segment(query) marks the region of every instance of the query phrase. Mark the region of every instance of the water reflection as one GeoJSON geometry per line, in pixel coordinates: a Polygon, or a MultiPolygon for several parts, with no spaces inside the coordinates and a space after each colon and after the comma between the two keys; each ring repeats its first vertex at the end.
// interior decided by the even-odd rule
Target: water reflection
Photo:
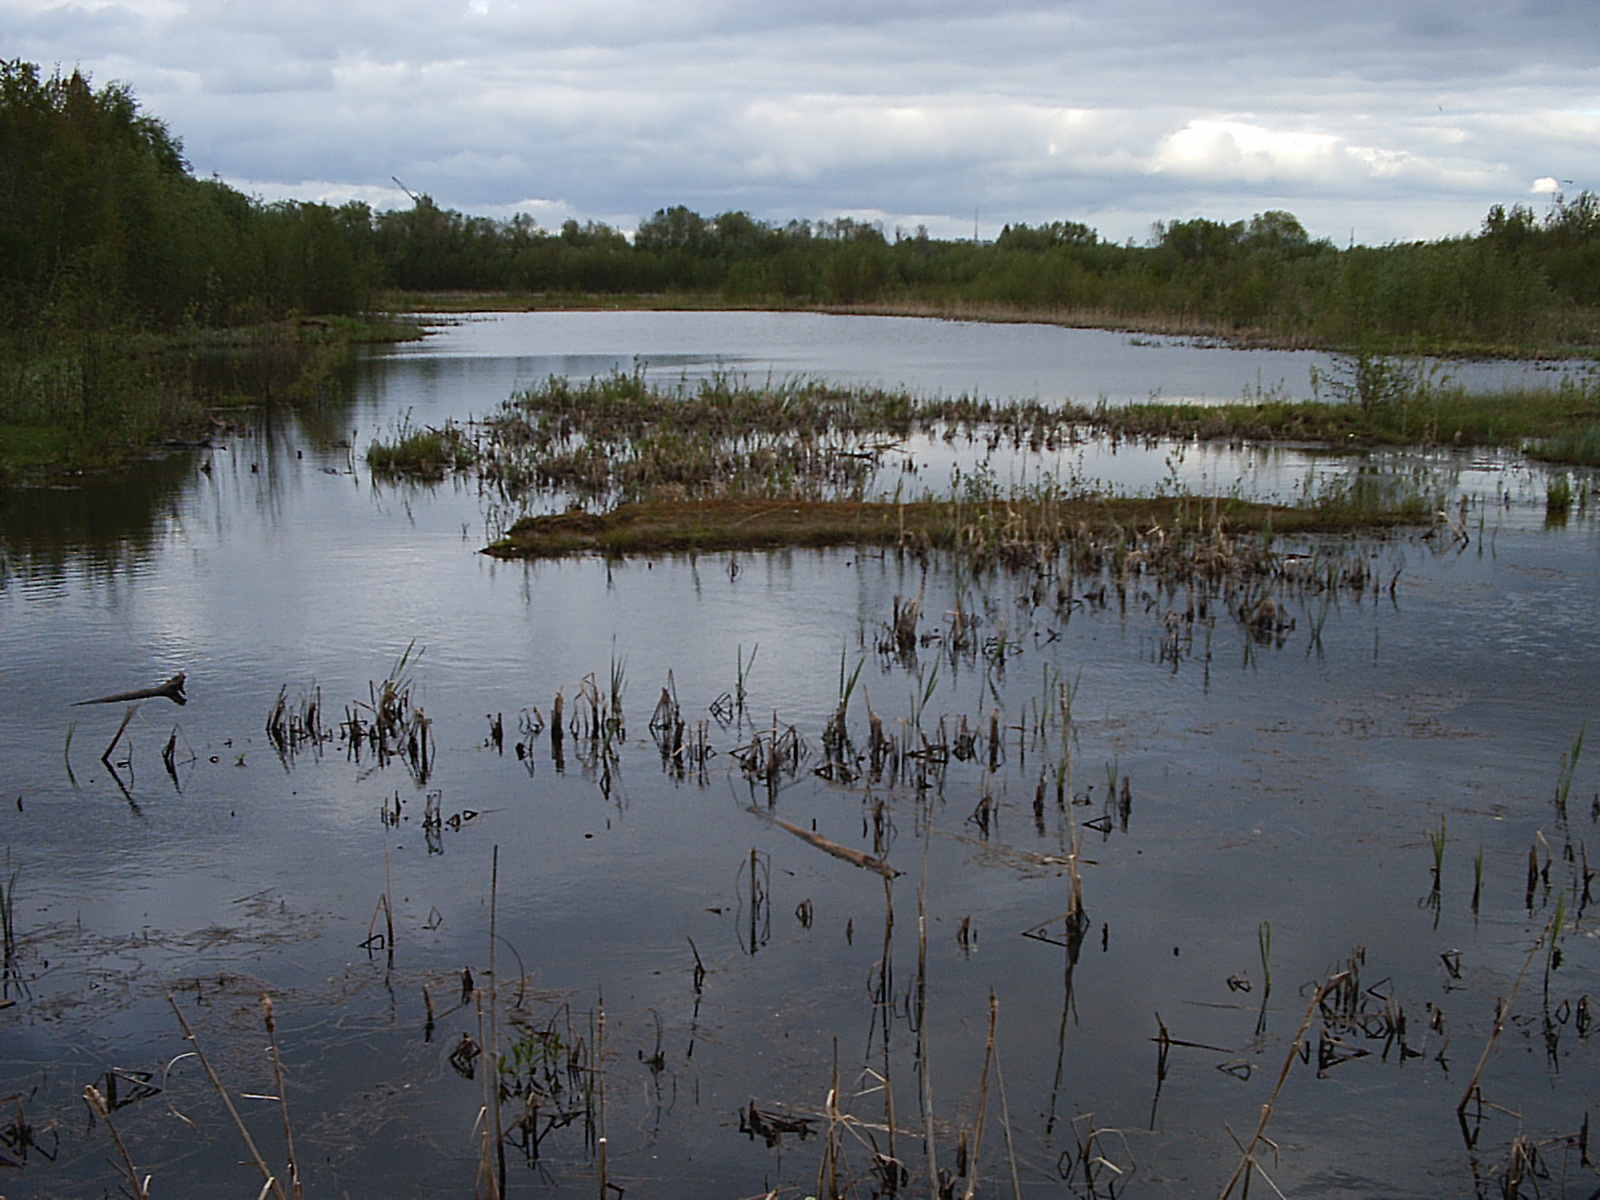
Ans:
{"type": "Polygon", "coordinates": [[[100,580],[138,568],[159,546],[168,528],[180,517],[185,491],[191,487],[203,451],[182,451],[143,463],[113,478],[85,480],[78,486],[0,490],[0,591],[17,584],[59,586],[67,573],[81,570],[100,580]]]}
{"type": "MultiPolygon", "coordinates": [[[[0,1015],[0,1048],[25,1122],[61,1131],[54,1161],[32,1153],[6,1194],[92,1194],[111,1186],[106,1129],[82,1122],[82,1087],[115,1067],[167,1089],[115,1110],[135,1159],[176,1190],[258,1189],[165,1000],[172,992],[235,1094],[274,1095],[261,1054],[260,993],[275,994],[308,1193],[468,1190],[496,1028],[508,1066],[511,1194],[594,1195],[601,1079],[612,1182],[660,1196],[812,1194],[827,1145],[840,1176],[917,1190],[964,1160],[988,1182],[1010,1176],[1005,1137],[994,1135],[1001,1063],[1021,1186],[1032,1192],[1140,1187],[1219,1191],[1239,1157],[1227,1130],[1252,1130],[1308,1003],[1332,973],[1363,980],[1314,1024],[1272,1127],[1284,1190],[1458,1196],[1503,1165],[1520,1123],[1566,1137],[1600,1073],[1587,1016],[1599,979],[1589,940],[1569,930],[1545,987],[1524,987],[1505,1036],[1534,1051],[1495,1058],[1471,1157],[1461,1147],[1454,1106],[1516,974],[1565,893],[1574,910],[1586,891],[1594,764],[1579,755],[1565,813],[1550,798],[1595,695],[1600,529],[1590,511],[1546,532],[1542,478],[1510,456],[1323,457],[1292,450],[1084,443],[1048,460],[996,447],[987,469],[1021,478],[1046,467],[1131,488],[1314,489],[1322,478],[1445,481],[1470,500],[1455,536],[1214,543],[1216,576],[1156,577],[1146,568],[1163,549],[1139,534],[1072,579],[968,568],[937,555],[849,550],[499,564],[480,557],[486,504],[473,483],[375,486],[360,463],[361,440],[414,405],[416,420],[476,412],[500,375],[453,363],[426,372],[417,350],[360,364],[350,396],[324,408],[272,407],[243,434],[151,468],[148,496],[119,480],[76,514],[51,492],[6,498],[7,555],[36,557],[49,587],[0,592],[0,652],[8,671],[0,884],[15,879],[20,941],[0,1015]],[[351,714],[370,732],[375,697],[403,665],[425,726],[416,759],[338,737],[351,714]],[[106,771],[95,762],[124,713],[71,703],[156,682],[186,670],[190,704],[140,708],[106,771]],[[972,1139],[993,993],[998,1002],[988,1134],[972,1139]],[[658,740],[647,723],[665,688],[683,728],[658,740]],[[904,873],[894,882],[825,846],[846,847],[904,873]],[[287,752],[315,697],[318,735],[287,752]]],[[[933,440],[903,448],[928,487],[980,455],[933,440]]],[[[257,1099],[245,1118],[281,1162],[278,1109],[257,1099]]],[[[1541,1153],[1594,1190],[1588,1170],[1552,1140],[1541,1153]]]]}

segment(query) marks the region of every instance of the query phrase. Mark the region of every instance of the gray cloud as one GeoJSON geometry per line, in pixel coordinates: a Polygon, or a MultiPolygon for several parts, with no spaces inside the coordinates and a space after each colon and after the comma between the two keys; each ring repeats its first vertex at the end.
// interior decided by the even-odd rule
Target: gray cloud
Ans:
{"type": "Polygon", "coordinates": [[[682,202],[710,213],[734,206],[774,219],[852,212],[954,236],[970,232],[974,210],[990,235],[1005,221],[1086,220],[1113,238],[1143,237],[1153,219],[1202,214],[1230,220],[1272,207],[1292,208],[1316,233],[1378,241],[1470,231],[1491,203],[1534,202],[1534,180],[1548,176],[1600,188],[1600,29],[1586,0],[1522,0],[1449,7],[1424,0],[1230,0],[1220,3],[1132,0],[1118,5],[1008,0],[981,8],[951,0],[730,0],[553,2],[360,0],[333,7],[309,0],[123,0],[119,3],[0,0],[10,53],[125,80],[183,138],[196,170],[235,180],[263,194],[404,203],[390,176],[462,210],[505,215],[521,207],[552,224],[568,214],[629,225],[659,206],[682,202]]]}

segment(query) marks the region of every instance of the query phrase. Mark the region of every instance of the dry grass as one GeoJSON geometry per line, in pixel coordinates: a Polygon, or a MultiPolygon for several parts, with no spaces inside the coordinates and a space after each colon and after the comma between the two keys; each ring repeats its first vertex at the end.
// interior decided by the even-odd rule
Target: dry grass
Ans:
{"type": "Polygon", "coordinates": [[[1197,501],[1191,498],[999,500],[970,504],[953,501],[890,502],[886,501],[776,499],[730,496],[693,501],[667,500],[623,504],[603,515],[577,510],[522,519],[484,552],[501,559],[557,557],[587,552],[621,555],[792,547],[865,546],[960,549],[981,560],[1022,560],[1120,537],[1131,543],[1157,529],[1166,538],[1224,526],[1233,531],[1322,532],[1390,526],[1417,519],[1415,513],[1333,507],[1310,509],[1248,503],[1240,500],[1197,501]]]}

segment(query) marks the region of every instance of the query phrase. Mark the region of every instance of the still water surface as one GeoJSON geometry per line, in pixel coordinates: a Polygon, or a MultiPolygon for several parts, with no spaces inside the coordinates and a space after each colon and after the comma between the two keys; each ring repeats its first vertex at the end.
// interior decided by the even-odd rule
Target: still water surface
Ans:
{"type": "MultiPolygon", "coordinates": [[[[575,314],[471,321],[367,361],[351,396],[312,412],[267,414],[258,429],[112,485],[7,497],[1,510],[0,651],[5,686],[0,825],[18,944],[0,1014],[0,1084],[21,1121],[0,1130],[7,1196],[83,1195],[116,1187],[105,1128],[86,1119],[82,1087],[120,1071],[118,1124],[154,1195],[251,1194],[261,1186],[164,999],[172,992],[274,1163],[283,1146],[258,997],[275,995],[291,1116],[308,1195],[470,1195],[483,1073],[465,1079],[449,1056],[481,1028],[460,973],[488,986],[493,863],[502,1046],[600,1059],[589,1115],[604,1122],[610,1180],[634,1195],[816,1195],[824,1125],[768,1141],[741,1131],[741,1108],[817,1117],[838,1069],[845,1181],[872,1195],[872,1153],[894,1154],[925,1190],[924,1099],[930,1097],[937,1166],[950,1169],[978,1108],[991,990],[1017,1177],[1024,1194],[1216,1195],[1277,1078],[1316,981],[1357,957],[1361,985],[1346,1024],[1317,1022],[1275,1105],[1273,1180],[1292,1193],[1495,1194],[1514,1137],[1542,1143],[1545,1194],[1589,1195],[1599,1182],[1570,1146],[1600,1088],[1588,1010],[1600,1001],[1593,919],[1580,909],[1600,792],[1593,751],[1576,756],[1564,819],[1552,800],[1600,678],[1600,530],[1590,512],[1546,529],[1541,476],[1510,459],[1435,459],[1425,468],[1469,501],[1467,546],[1413,537],[1281,547],[1369,564],[1379,589],[1284,597],[1295,627],[1262,644],[1219,610],[1171,657],[1165,639],[1186,596],[1136,582],[1125,603],[1057,605],[1006,576],[973,579],[947,562],[845,551],[500,565],[477,553],[504,513],[467,481],[420,489],[372,481],[359,449],[409,410],[415,420],[466,419],[552,371],[738,369],[998,394],[1231,396],[1286,367],[1276,359],[1091,336],[1047,371],[1035,347],[1079,345],[1060,330],[772,315],[575,314]],[[437,748],[427,775],[349,755],[343,741],[284,757],[262,731],[275,699],[319,692],[332,725],[411,647],[406,671],[437,748]],[[823,727],[839,701],[841,668],[860,672],[847,714],[851,738],[866,744],[869,705],[897,735],[996,721],[1005,745],[911,784],[819,779],[823,727]],[[620,666],[627,731],[608,776],[580,741],[519,734],[517,714],[574,702],[587,675],[603,689],[620,666]],[[1536,955],[1482,1079],[1487,1116],[1469,1149],[1454,1112],[1508,994],[1566,887],[1561,962],[1536,955]],[[666,773],[646,724],[668,681],[715,751],[704,773],[666,773]],[[949,631],[956,608],[978,617],[973,649],[879,652],[896,599],[920,595],[924,631],[949,631]],[[733,752],[776,723],[803,736],[811,755],[772,791],[745,778],[733,752]],[[141,705],[109,770],[98,761],[123,707],[70,705],[182,672],[191,703],[141,705]],[[892,885],[791,835],[751,807],[847,846],[884,855],[902,874],[892,885]],[[1072,837],[1091,820],[1080,856],[1089,931],[1065,947],[1072,837]],[[752,655],[743,717],[711,715],[752,655]],[[925,898],[925,1014],[917,1005],[919,886],[925,898]],[[393,899],[394,961],[376,941],[386,891],[393,899]],[[1445,837],[1437,904],[1429,831],[1445,837]],[[1067,753],[1057,715],[1065,686],[1073,701],[1067,753]],[[505,715],[504,751],[488,745],[489,714],[505,715]],[[1105,793],[1128,780],[1127,826],[1105,793]],[[1244,364],[1209,376],[1195,355],[1244,364]],[[1056,780],[1086,803],[1056,807],[1056,780]]],[[[1177,482],[1288,495],[1311,470],[1357,470],[1288,451],[1075,448],[1058,467],[1135,489],[1177,482]]],[[[510,1154],[511,1195],[593,1195],[598,1167],[584,1121],[552,1122],[571,1095],[544,1098],[539,1161],[510,1154]]],[[[1011,1187],[995,1083],[978,1162],[986,1194],[1011,1187]]]]}

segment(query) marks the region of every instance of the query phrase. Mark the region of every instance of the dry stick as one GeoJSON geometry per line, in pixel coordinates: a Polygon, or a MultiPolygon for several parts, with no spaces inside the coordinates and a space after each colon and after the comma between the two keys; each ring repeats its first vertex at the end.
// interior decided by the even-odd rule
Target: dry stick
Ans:
{"type": "Polygon", "coordinates": [[[302,1200],[303,1194],[287,1105],[286,1092],[280,1057],[275,1035],[275,1018],[271,997],[265,994],[261,997],[265,1026],[269,1036],[269,1047],[274,1070],[278,1099],[283,1122],[288,1167],[293,1200],[302,1200]]]}
{"type": "Polygon", "coordinates": [[[180,672],[159,686],[113,694],[77,702],[73,706],[139,701],[151,698],[164,697],[180,705],[187,704],[187,698],[184,694],[186,675],[180,672]]]}
{"type": "Polygon", "coordinates": [[[490,1107],[493,1120],[497,1167],[496,1185],[493,1194],[495,1200],[504,1194],[506,1178],[506,1167],[501,1119],[497,1006],[498,982],[496,948],[497,926],[498,844],[494,844],[492,860],[491,891],[489,1030],[491,1060],[486,1074],[492,1075],[490,1091],[490,1107]]]}
{"type": "Polygon", "coordinates": [[[978,1165],[987,1109],[989,1069],[995,1053],[995,1033],[998,1005],[997,997],[991,988],[989,999],[989,1023],[984,1064],[981,1075],[978,1108],[974,1119],[967,1186],[964,1200],[973,1200],[978,1184],[978,1165]]]}
{"type": "Polygon", "coordinates": [[[1220,1195],[1220,1200],[1227,1200],[1243,1177],[1247,1189],[1249,1174],[1252,1168],[1259,1169],[1253,1156],[1254,1149],[1263,1140],[1265,1128],[1271,1117],[1274,1105],[1286,1080],[1315,1012],[1327,993],[1346,979],[1351,973],[1347,970],[1325,979],[1315,990],[1298,1029],[1292,1040],[1274,1087],[1267,1102],[1262,1106],[1257,1127],[1247,1146],[1242,1146],[1242,1158],[1220,1195]]]}
{"type": "Polygon", "coordinates": [[[1507,998],[1498,1007],[1494,1026],[1489,1039],[1457,1107],[1458,1120],[1462,1126],[1463,1136],[1467,1135],[1465,1111],[1474,1093],[1479,1087],[1480,1079],[1489,1058],[1501,1034],[1512,1005],[1531,964],[1548,937],[1552,936],[1552,928],[1557,914],[1552,914],[1530,950],[1507,998]]]}
{"type": "Polygon", "coordinates": [[[265,1161],[222,1083],[211,1066],[189,1025],[176,1003],[174,996],[169,993],[167,999],[197,1057],[234,1123],[252,1159],[262,1174],[265,1183],[263,1194],[269,1189],[280,1200],[288,1200],[283,1188],[265,1161]]]}
{"type": "Polygon", "coordinates": [[[874,871],[889,880],[900,874],[881,859],[835,842],[809,830],[792,824],[763,811],[754,805],[747,810],[765,819],[820,850],[861,868],[874,871]]]}
{"type": "Polygon", "coordinates": [[[146,1176],[142,1183],[129,1153],[111,1119],[110,1112],[103,1095],[93,1084],[86,1086],[84,1096],[91,1108],[106,1124],[112,1139],[123,1159],[123,1167],[135,1200],[148,1200],[150,1176],[146,1176]]]}

